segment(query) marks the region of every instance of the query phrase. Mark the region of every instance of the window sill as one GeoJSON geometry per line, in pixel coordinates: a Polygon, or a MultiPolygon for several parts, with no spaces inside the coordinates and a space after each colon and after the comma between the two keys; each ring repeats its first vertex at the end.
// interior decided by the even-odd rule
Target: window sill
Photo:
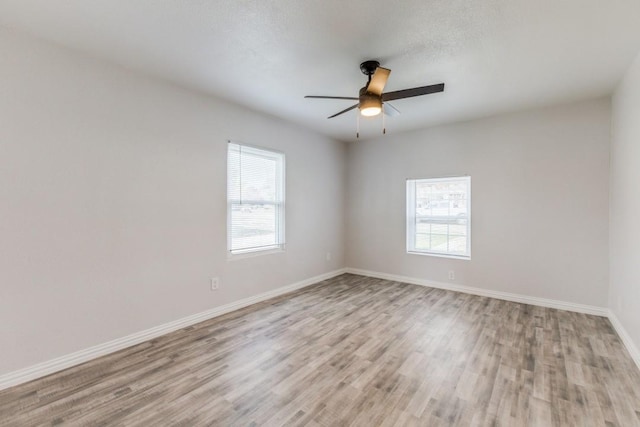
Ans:
{"type": "Polygon", "coordinates": [[[425,252],[411,251],[407,251],[407,254],[413,255],[430,256],[434,257],[447,258],[465,260],[469,260],[471,259],[470,255],[461,255],[445,254],[441,253],[425,252]]]}
{"type": "Polygon", "coordinates": [[[227,259],[229,261],[234,261],[243,259],[256,257],[260,256],[280,253],[284,253],[285,251],[283,246],[276,246],[268,248],[255,250],[251,250],[241,251],[233,253],[229,251],[227,259]]]}

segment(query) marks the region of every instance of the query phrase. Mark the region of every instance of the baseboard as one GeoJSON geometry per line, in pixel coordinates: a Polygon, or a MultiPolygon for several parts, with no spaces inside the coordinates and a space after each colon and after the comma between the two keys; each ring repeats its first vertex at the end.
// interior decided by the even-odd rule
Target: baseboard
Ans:
{"type": "Polygon", "coordinates": [[[609,311],[608,318],[627,349],[636,366],[640,369],[640,351],[633,341],[620,321],[614,313],[610,309],[609,311]]]}
{"type": "Polygon", "coordinates": [[[10,372],[0,376],[0,390],[27,382],[71,367],[149,340],[160,336],[195,324],[272,298],[300,289],[345,273],[347,269],[339,269],[313,277],[263,293],[173,321],[117,339],[44,362],[16,371],[10,372]]]}
{"type": "Polygon", "coordinates": [[[353,268],[347,268],[345,272],[353,274],[412,284],[454,291],[464,293],[488,297],[515,302],[570,311],[606,317],[610,314],[608,308],[580,304],[562,301],[529,296],[510,293],[454,284],[421,279],[398,275],[353,268]]]}

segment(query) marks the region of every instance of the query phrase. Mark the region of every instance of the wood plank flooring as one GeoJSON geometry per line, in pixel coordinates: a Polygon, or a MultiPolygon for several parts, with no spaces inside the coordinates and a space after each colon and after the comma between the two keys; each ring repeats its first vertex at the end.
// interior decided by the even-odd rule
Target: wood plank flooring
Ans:
{"type": "Polygon", "coordinates": [[[311,287],[219,317],[38,380],[0,392],[0,426],[63,425],[192,426],[209,425],[232,426],[412,426],[640,426],[640,374],[607,319],[406,284],[346,274],[311,287]]]}

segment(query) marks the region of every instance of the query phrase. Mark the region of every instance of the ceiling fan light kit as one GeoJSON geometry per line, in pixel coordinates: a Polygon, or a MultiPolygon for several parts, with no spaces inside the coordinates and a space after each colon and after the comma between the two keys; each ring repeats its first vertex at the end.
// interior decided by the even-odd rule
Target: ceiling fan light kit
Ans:
{"type": "Polygon", "coordinates": [[[362,116],[370,117],[375,116],[381,113],[382,109],[382,103],[379,97],[368,93],[366,93],[360,96],[359,103],[358,107],[362,116]]]}
{"type": "MultiPolygon", "coordinates": [[[[305,98],[326,99],[355,100],[359,102],[333,115],[328,117],[330,119],[357,108],[362,116],[371,117],[378,115],[382,112],[386,115],[397,116],[400,112],[387,101],[395,100],[441,92],[444,91],[444,83],[407,89],[392,92],[382,93],[389,77],[391,70],[386,68],[380,67],[380,62],[373,60],[369,60],[360,64],[360,69],[368,78],[367,84],[359,90],[359,97],[323,96],[305,96],[305,98]]],[[[384,130],[383,124],[383,133],[387,133],[384,130]]],[[[359,137],[359,129],[357,133],[359,137]]]]}

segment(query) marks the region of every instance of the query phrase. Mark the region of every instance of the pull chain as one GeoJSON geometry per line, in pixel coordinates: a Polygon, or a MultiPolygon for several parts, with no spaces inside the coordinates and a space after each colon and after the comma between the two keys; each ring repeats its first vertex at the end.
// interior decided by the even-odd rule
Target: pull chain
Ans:
{"type": "Polygon", "coordinates": [[[384,111],[382,111],[382,131],[383,135],[386,135],[385,117],[384,111]]]}
{"type": "Polygon", "coordinates": [[[359,138],[359,126],[360,118],[360,114],[358,111],[357,116],[357,131],[356,136],[358,140],[359,138]]]}

